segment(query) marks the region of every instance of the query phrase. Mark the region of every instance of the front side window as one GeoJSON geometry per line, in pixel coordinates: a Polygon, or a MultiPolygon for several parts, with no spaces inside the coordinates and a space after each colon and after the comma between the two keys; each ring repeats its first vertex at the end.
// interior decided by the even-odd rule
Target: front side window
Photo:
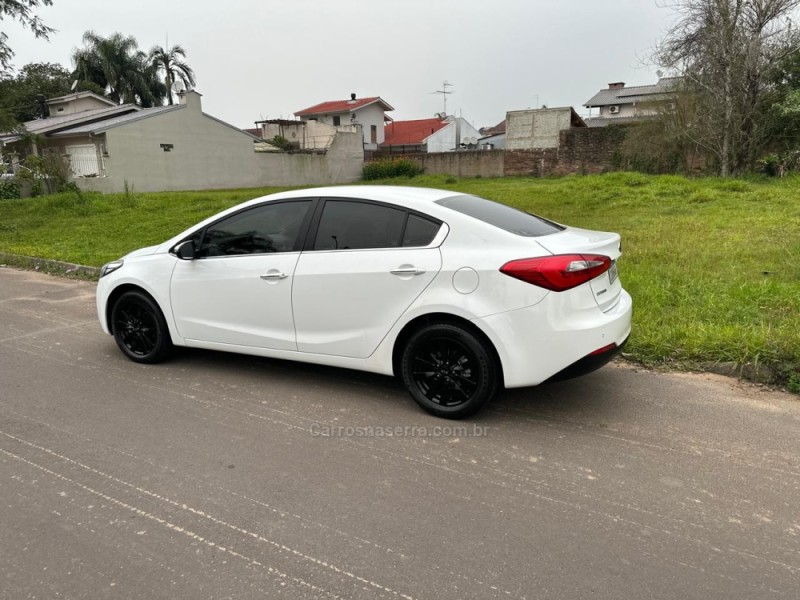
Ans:
{"type": "Polygon", "coordinates": [[[209,226],[206,230],[197,257],[229,256],[293,251],[297,249],[297,239],[304,220],[311,206],[311,200],[304,200],[263,205],[237,213],[209,226]]]}
{"type": "Polygon", "coordinates": [[[385,248],[400,247],[407,213],[402,210],[380,205],[351,201],[328,200],[322,213],[313,249],[318,250],[385,248]]]}

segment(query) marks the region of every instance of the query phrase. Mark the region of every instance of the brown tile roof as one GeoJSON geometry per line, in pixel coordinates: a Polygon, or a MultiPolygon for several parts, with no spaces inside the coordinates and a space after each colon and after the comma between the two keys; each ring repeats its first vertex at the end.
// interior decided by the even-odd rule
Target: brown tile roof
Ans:
{"type": "Polygon", "coordinates": [[[425,139],[437,131],[445,127],[448,123],[436,118],[404,121],[395,121],[385,126],[384,131],[384,141],[382,145],[386,146],[395,145],[415,145],[424,143],[425,139]]]}

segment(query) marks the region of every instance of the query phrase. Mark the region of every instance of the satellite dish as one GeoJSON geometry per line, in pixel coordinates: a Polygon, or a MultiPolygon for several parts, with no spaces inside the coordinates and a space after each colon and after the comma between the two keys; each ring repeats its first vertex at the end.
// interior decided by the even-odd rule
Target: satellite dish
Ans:
{"type": "Polygon", "coordinates": [[[179,81],[175,81],[172,85],[171,88],[173,92],[178,94],[182,93],[185,89],[185,85],[182,81],[178,80],[179,81]]]}
{"type": "Polygon", "coordinates": [[[77,87],[78,83],[78,80],[74,80],[71,86],[71,91],[75,91],[77,87]]]}
{"type": "Polygon", "coordinates": [[[659,69],[656,72],[657,77],[660,78],[663,76],[663,71],[659,69]]]}

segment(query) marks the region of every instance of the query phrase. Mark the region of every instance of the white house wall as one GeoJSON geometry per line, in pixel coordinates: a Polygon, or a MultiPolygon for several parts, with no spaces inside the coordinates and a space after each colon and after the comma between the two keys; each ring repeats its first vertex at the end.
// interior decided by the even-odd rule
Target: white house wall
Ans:
{"type": "Polygon", "coordinates": [[[79,185],[86,189],[108,192],[122,190],[126,181],[140,191],[191,190],[278,185],[309,185],[351,182],[360,178],[363,159],[363,147],[357,134],[339,133],[325,155],[254,153],[253,139],[246,134],[202,114],[197,106],[189,106],[106,130],[106,156],[104,160],[107,178],[77,178],[79,185]],[[172,144],[168,152],[160,144],[172,144]]]}
{"type": "Polygon", "coordinates": [[[107,109],[113,106],[99,99],[90,96],[81,98],[67,100],[60,102],[51,103],[48,108],[51,116],[59,116],[78,113],[90,110],[101,109],[107,109]]]}
{"type": "Polygon", "coordinates": [[[620,104],[616,105],[618,108],[617,112],[612,113],[610,110],[610,106],[600,106],[599,116],[604,118],[627,117],[632,117],[642,113],[642,111],[637,111],[635,105],[631,104],[620,104]]]}
{"type": "Polygon", "coordinates": [[[481,137],[479,131],[476,129],[463,118],[457,117],[458,125],[455,120],[444,127],[427,138],[427,152],[430,153],[454,151],[459,148],[459,143],[465,143],[464,139],[471,138],[477,139],[481,137]],[[460,141],[458,131],[457,127],[460,127],[460,141]]]}
{"type": "MultiPolygon", "coordinates": [[[[363,136],[365,147],[373,150],[378,148],[376,147],[384,142],[384,111],[379,103],[375,103],[356,111],[356,118],[355,122],[361,125],[363,130],[363,136]],[[376,144],[371,143],[371,128],[373,125],[376,129],[376,144]]],[[[349,125],[343,119],[342,125],[349,125]]]]}

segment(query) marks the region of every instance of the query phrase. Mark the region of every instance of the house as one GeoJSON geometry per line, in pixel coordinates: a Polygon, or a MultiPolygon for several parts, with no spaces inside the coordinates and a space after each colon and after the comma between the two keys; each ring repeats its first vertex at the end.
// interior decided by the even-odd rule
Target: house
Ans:
{"type": "Polygon", "coordinates": [[[357,125],[361,126],[365,149],[374,150],[384,141],[384,122],[392,120],[384,112],[394,110],[392,106],[379,97],[358,98],[353,92],[349,100],[338,100],[324,102],[296,112],[295,116],[307,121],[315,121],[335,127],[357,125]]]}
{"type": "Polygon", "coordinates": [[[476,149],[480,133],[462,117],[449,116],[444,118],[440,116],[434,118],[404,121],[394,121],[386,125],[384,129],[384,141],[380,149],[395,153],[426,152],[430,153],[454,151],[461,149],[476,149]]]}
{"type": "Polygon", "coordinates": [[[481,136],[478,140],[478,147],[485,150],[496,149],[501,149],[505,148],[506,132],[506,121],[505,119],[493,127],[484,127],[479,130],[481,135],[481,136]]]}
{"type": "Polygon", "coordinates": [[[406,153],[427,152],[427,139],[445,127],[447,123],[439,118],[424,119],[401,121],[393,121],[384,127],[384,140],[380,148],[395,153],[406,153]]]}
{"type": "Polygon", "coordinates": [[[586,102],[584,106],[589,109],[590,114],[587,123],[590,127],[603,126],[612,123],[635,122],[656,115],[674,100],[676,87],[680,82],[680,77],[661,77],[657,83],[653,85],[635,86],[627,87],[624,82],[609,83],[607,89],[601,90],[586,102]],[[598,108],[598,115],[593,117],[592,112],[594,108],[598,108]]]}
{"type": "Polygon", "coordinates": [[[29,138],[16,133],[0,134],[0,141],[18,156],[46,152],[66,157],[75,182],[83,189],[105,192],[121,191],[128,184],[140,191],[149,191],[252,187],[268,185],[307,185],[350,182],[359,178],[363,160],[363,145],[359,135],[336,132],[319,156],[294,157],[285,153],[277,155],[257,151],[259,138],[203,112],[201,94],[193,90],[180,93],[179,104],[144,109],[133,105],[116,105],[98,97],[56,98],[49,108],[63,108],[59,115],[25,123],[26,130],[37,135],[38,142],[31,147],[29,138]]]}
{"type": "Polygon", "coordinates": [[[272,140],[276,137],[284,138],[293,150],[314,151],[323,151],[328,148],[337,134],[345,132],[361,134],[361,124],[345,124],[337,126],[314,119],[309,120],[269,119],[255,122],[260,128],[256,136],[266,141],[272,140]]]}
{"type": "Polygon", "coordinates": [[[529,109],[508,112],[506,118],[506,133],[505,146],[506,150],[520,150],[554,148],[559,148],[561,131],[567,129],[587,126],[583,119],[578,115],[572,107],[529,109]]]}
{"type": "Polygon", "coordinates": [[[81,113],[91,110],[119,106],[119,104],[89,91],[82,91],[47,100],[46,103],[49,110],[49,116],[53,117],[81,113]]]}

